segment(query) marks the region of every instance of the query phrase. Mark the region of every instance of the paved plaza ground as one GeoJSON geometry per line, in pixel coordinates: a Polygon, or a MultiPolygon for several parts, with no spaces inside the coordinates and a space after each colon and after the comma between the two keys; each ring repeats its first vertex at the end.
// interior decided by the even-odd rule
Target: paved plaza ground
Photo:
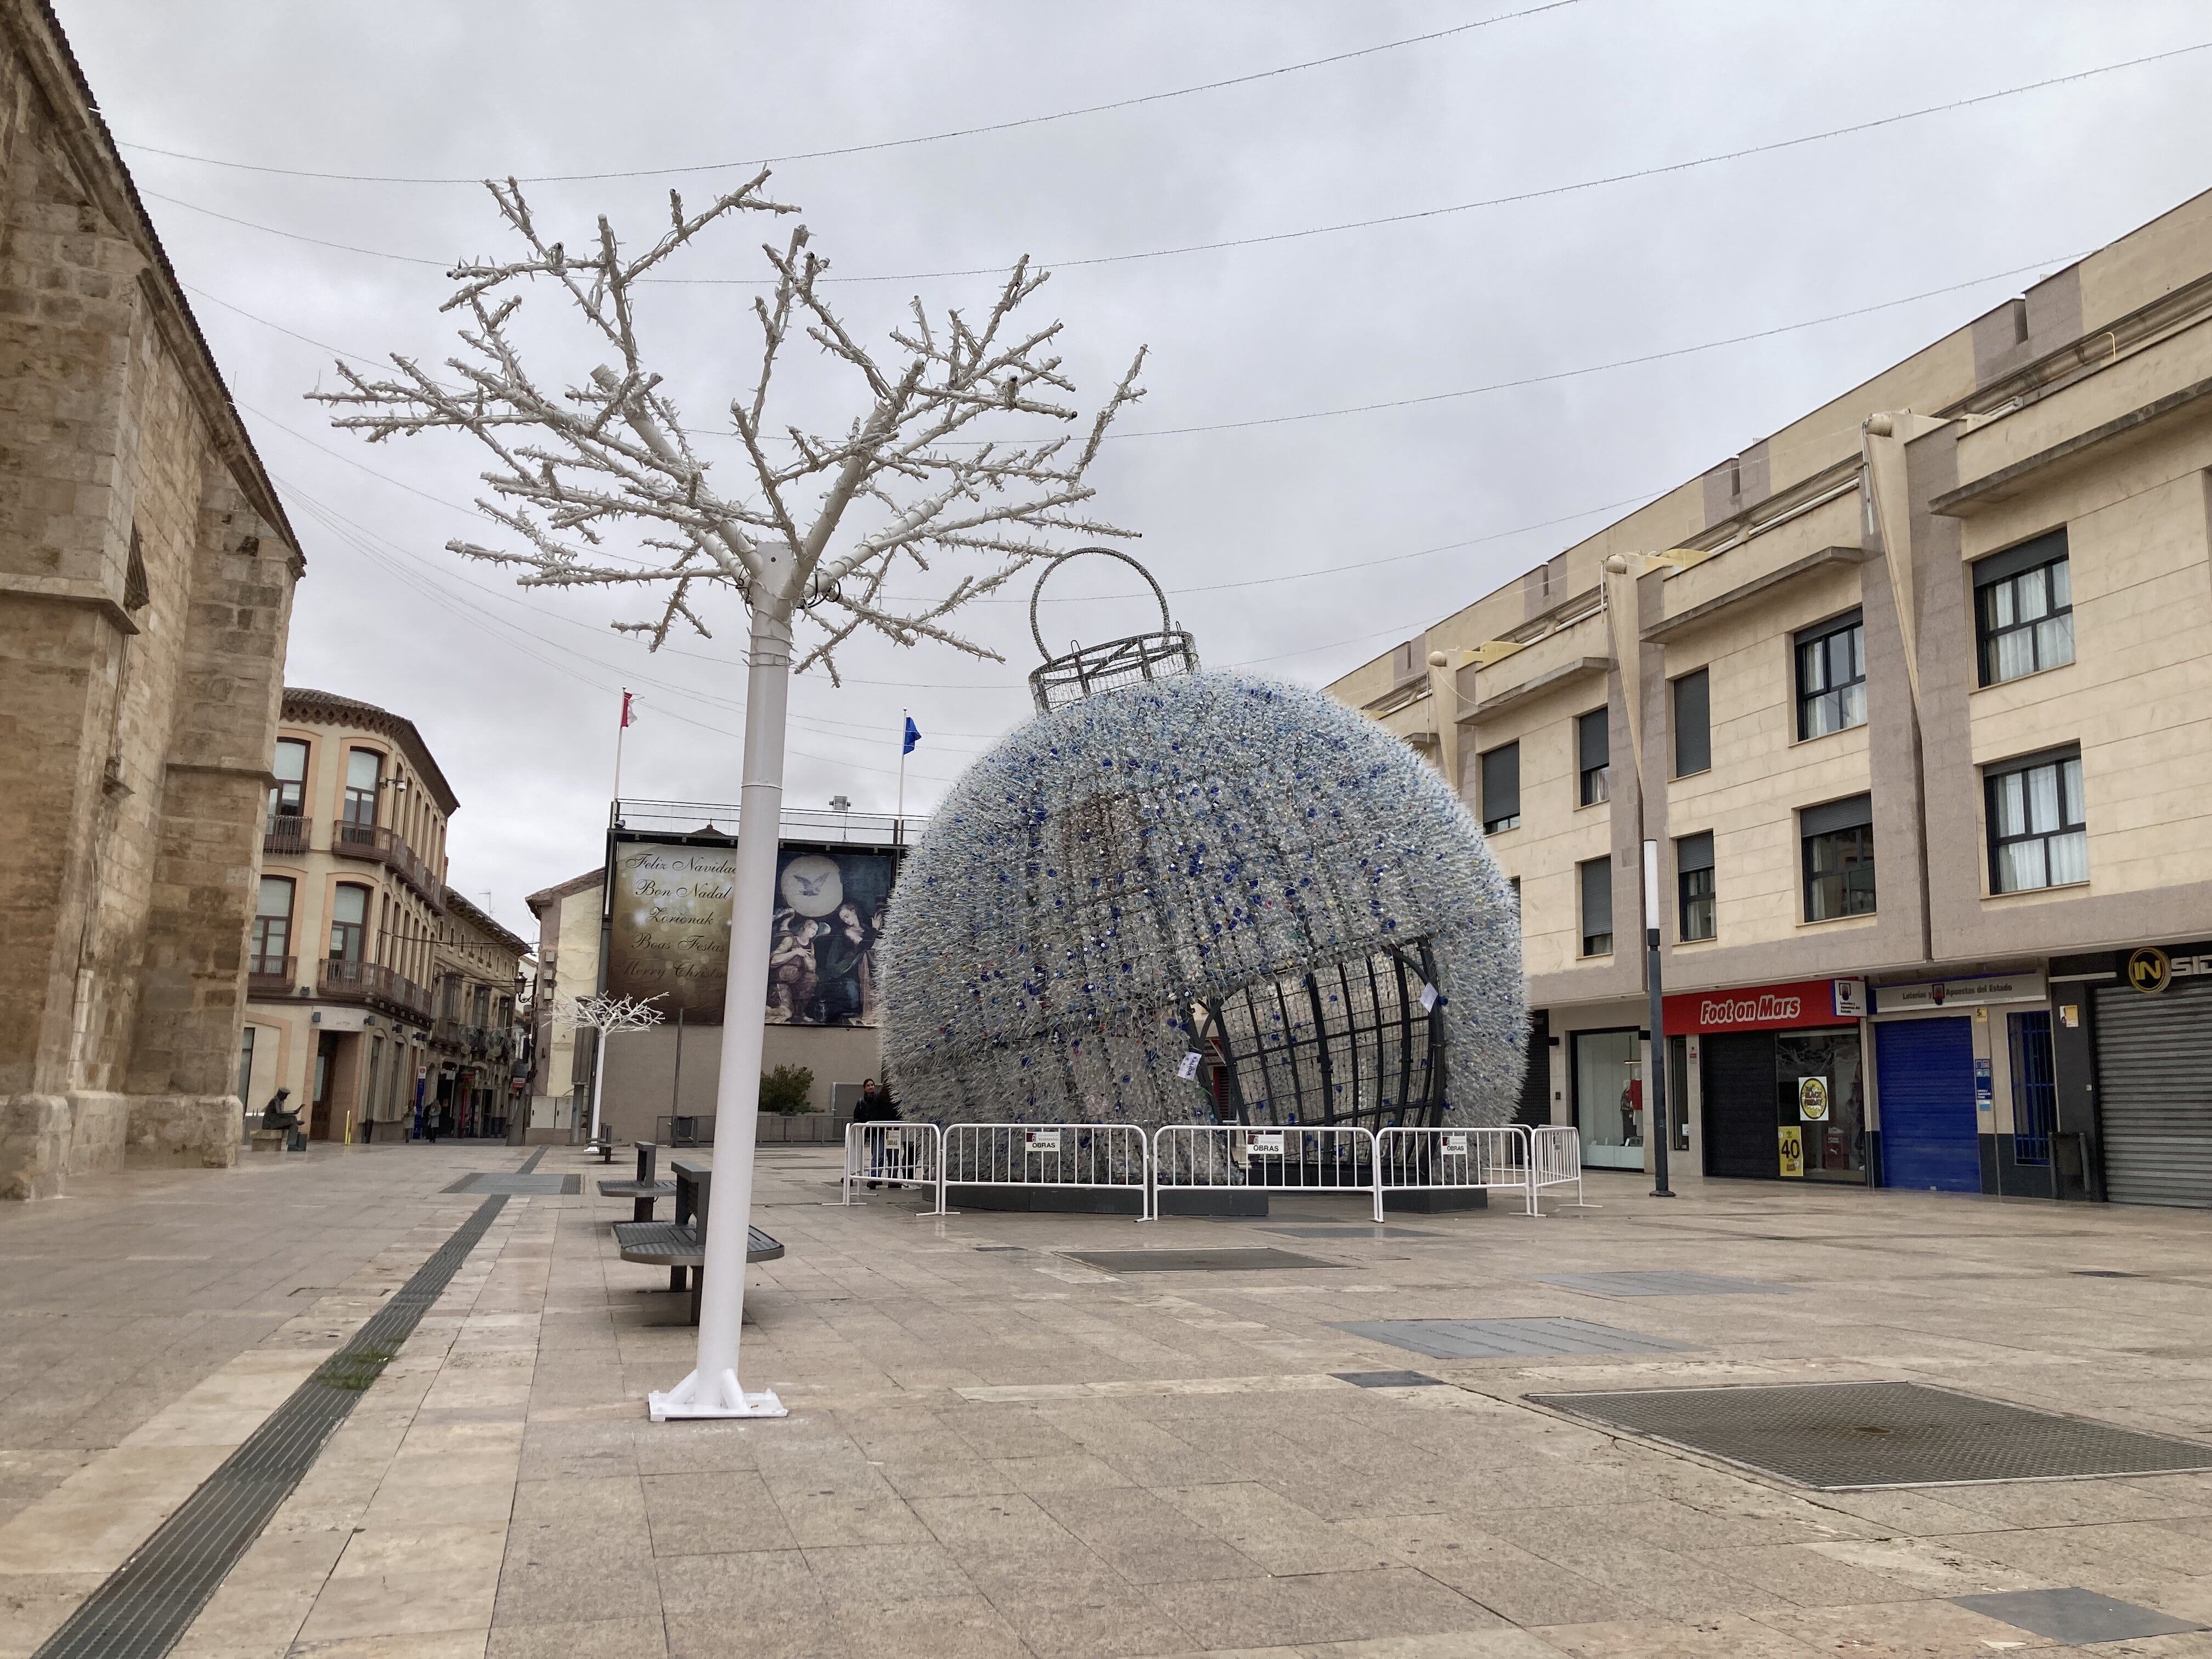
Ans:
{"type": "MultiPolygon", "coordinates": [[[[1631,1176],[1592,1176],[1588,1210],[1396,1217],[1376,1231],[1358,1200],[1279,1199],[1266,1222],[921,1213],[910,1195],[834,1208],[834,1148],[763,1151],[755,1218],[789,1253],[751,1272],[744,1381],[779,1390],[793,1414],[775,1423],[650,1425],[642,1401],[688,1370],[693,1339],[664,1272],[618,1261],[595,1161],[555,1148],[538,1170],[586,1175],[583,1195],[514,1197],[174,1650],[190,1659],[891,1656],[1986,1656],[2054,1641],[1953,1598],[2071,1586],[2212,1626],[2212,1473],[1821,1492],[1593,1426],[1523,1396],[1607,1389],[1903,1378],[2197,1440],[2212,1452],[2212,1218],[2202,1213],[1697,1182],[1664,1204],[1631,1176]],[[1571,1320],[1635,1351],[1440,1358],[1341,1328],[1401,1320],[1571,1320]],[[1260,1247],[1296,1252],[1324,1266],[1223,1272],[1097,1272],[1069,1251],[1260,1247]],[[1656,1297],[1575,1275],[1663,1269],[1759,1281],[1656,1297]],[[1369,1388],[1342,1379],[1401,1370],[1441,1381],[1369,1388]]],[[[73,1182],[71,1197],[0,1212],[0,1659],[29,1655],[483,1200],[442,1190],[472,1170],[517,1170],[517,1150],[450,1146],[316,1149],[222,1172],[134,1172],[73,1182]]],[[[2212,1655],[2201,1630],[2090,1646],[2100,1654],[2212,1655]]]]}

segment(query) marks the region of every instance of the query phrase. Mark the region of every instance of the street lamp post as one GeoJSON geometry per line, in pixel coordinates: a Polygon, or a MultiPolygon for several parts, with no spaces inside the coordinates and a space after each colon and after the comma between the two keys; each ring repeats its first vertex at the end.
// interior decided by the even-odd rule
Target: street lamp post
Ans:
{"type": "Polygon", "coordinates": [[[1664,1030],[1658,878],[1659,852],[1657,840],[1647,839],[1643,843],[1644,904],[1645,929],[1650,1060],[1647,1065],[1646,1094],[1653,1147],[1654,1198],[1674,1197],[1668,1182],[1669,1138],[1667,1104],[1666,1034],[1664,1030]]]}

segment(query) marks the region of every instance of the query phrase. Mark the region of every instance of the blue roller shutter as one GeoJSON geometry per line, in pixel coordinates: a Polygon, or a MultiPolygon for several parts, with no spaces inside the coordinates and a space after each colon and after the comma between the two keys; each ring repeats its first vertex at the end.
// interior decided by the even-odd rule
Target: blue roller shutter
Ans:
{"type": "Polygon", "coordinates": [[[1971,1021],[1963,1018],[1882,1023],[1875,1029],[1883,1184],[1893,1188],[1978,1193],[1981,1181],[1975,1105],[1971,1021]]]}

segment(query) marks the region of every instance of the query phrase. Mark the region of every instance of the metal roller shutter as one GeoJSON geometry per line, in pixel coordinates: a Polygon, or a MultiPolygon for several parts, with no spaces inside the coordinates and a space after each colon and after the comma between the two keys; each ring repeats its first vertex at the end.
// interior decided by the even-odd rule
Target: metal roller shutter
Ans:
{"type": "Polygon", "coordinates": [[[2160,995],[2144,995],[2124,986],[2098,987],[2094,992],[2098,1080],[2106,1193],[2112,1201],[2212,1207],[2212,984],[2179,980],[2160,995]]]}
{"type": "Polygon", "coordinates": [[[1882,1023],[1875,1029],[1883,1184],[1892,1188],[1961,1192],[1981,1190],[1971,1021],[1962,1017],[1882,1023]]]}
{"type": "Polygon", "coordinates": [[[1779,1172],[1774,1037],[1766,1034],[1707,1035],[1701,1038],[1701,1074],[1705,1103],[1704,1139],[1706,1173],[1715,1176],[1778,1178],[1779,1172]]]}

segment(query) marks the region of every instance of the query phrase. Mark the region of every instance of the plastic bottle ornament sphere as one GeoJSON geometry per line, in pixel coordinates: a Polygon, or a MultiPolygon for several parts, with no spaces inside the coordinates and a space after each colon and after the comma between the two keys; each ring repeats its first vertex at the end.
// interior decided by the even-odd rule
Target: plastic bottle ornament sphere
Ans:
{"type": "Polygon", "coordinates": [[[1517,908],[1476,825],[1442,779],[1396,737],[1320,692],[1240,673],[1167,672],[1053,706],[993,747],[957,783],[908,859],[893,896],[883,957],[884,1060],[909,1116],[949,1121],[1476,1125],[1509,1121],[1521,1094],[1527,1030],[1517,908]]]}

